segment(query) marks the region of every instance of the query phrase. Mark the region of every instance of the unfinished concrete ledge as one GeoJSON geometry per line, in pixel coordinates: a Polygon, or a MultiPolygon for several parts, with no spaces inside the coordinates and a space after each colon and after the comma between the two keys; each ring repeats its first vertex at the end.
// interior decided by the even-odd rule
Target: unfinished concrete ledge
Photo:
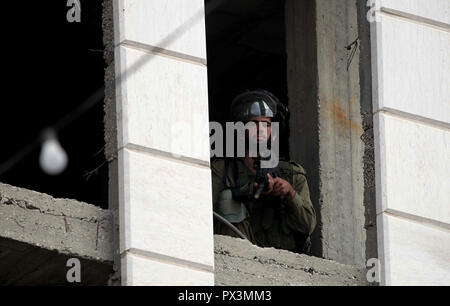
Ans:
{"type": "Polygon", "coordinates": [[[325,259],[292,253],[288,251],[271,248],[261,248],[256,246],[245,240],[225,236],[215,235],[215,284],[219,286],[329,286],[348,286],[367,285],[365,278],[365,271],[353,266],[341,264],[325,259]]]}
{"type": "Polygon", "coordinates": [[[37,192],[0,183],[0,283],[17,284],[58,284],[65,281],[67,269],[66,262],[68,258],[79,258],[82,263],[82,273],[88,278],[81,284],[106,284],[108,275],[112,271],[113,253],[112,216],[110,211],[101,209],[96,206],[68,199],[55,199],[48,195],[37,192]],[[51,280],[48,275],[56,275],[61,276],[56,280],[51,280]],[[42,280],[35,276],[29,278],[28,274],[42,275],[42,280]],[[47,275],[45,275],[38,271],[47,271],[47,275]],[[48,266],[54,266],[57,272],[48,266]]]}
{"type": "MultiPolygon", "coordinates": [[[[57,199],[45,194],[0,183],[0,285],[67,285],[66,274],[68,270],[66,263],[69,258],[78,258],[81,262],[81,285],[106,285],[112,272],[113,254],[113,219],[110,211],[101,209],[92,205],[68,199],[57,199]]],[[[366,285],[364,271],[353,266],[346,265],[323,259],[270,248],[260,248],[244,240],[215,235],[215,279],[216,285],[250,286],[255,285],[311,285],[366,285]]]]}

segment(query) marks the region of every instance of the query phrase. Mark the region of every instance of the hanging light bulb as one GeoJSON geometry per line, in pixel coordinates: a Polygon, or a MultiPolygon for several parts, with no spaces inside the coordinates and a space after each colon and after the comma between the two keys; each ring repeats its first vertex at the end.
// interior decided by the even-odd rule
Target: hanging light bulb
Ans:
{"type": "Polygon", "coordinates": [[[41,168],[46,174],[55,176],[60,174],[66,169],[68,162],[68,158],[67,154],[60,144],[54,131],[50,130],[44,133],[44,139],[39,159],[39,161],[41,168]]]}

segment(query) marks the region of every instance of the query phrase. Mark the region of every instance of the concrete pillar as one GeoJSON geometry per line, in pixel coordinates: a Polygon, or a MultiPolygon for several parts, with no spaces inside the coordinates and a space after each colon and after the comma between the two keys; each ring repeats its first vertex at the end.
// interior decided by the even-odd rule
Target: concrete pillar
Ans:
{"type": "Polygon", "coordinates": [[[363,159],[365,146],[361,138],[364,132],[362,125],[359,70],[358,9],[356,1],[299,1],[287,1],[287,31],[289,103],[291,111],[291,138],[290,143],[291,157],[301,162],[307,170],[312,198],[319,217],[318,227],[313,234],[313,254],[344,263],[363,266],[365,262],[366,235],[365,224],[364,189],[364,166],[363,159]]]}
{"type": "Polygon", "coordinates": [[[204,0],[146,0],[114,0],[114,11],[117,122],[118,138],[118,165],[121,273],[122,285],[214,285],[213,226],[211,187],[209,161],[209,132],[204,4],[204,0]]]}
{"type": "Polygon", "coordinates": [[[321,188],[321,207],[323,246],[323,256],[346,264],[364,265],[365,260],[364,197],[363,162],[364,144],[361,138],[363,132],[360,108],[359,63],[358,26],[356,0],[336,1],[316,0],[316,20],[317,42],[319,117],[319,136],[320,144],[319,149],[321,188]],[[355,53],[352,58],[353,48],[355,53]]]}
{"type": "Polygon", "coordinates": [[[381,283],[385,285],[448,285],[450,281],[450,194],[449,189],[450,157],[449,153],[450,145],[450,2],[446,0],[383,0],[376,1],[372,11],[376,12],[371,24],[372,36],[375,142],[377,189],[378,252],[381,260],[381,283]]]}

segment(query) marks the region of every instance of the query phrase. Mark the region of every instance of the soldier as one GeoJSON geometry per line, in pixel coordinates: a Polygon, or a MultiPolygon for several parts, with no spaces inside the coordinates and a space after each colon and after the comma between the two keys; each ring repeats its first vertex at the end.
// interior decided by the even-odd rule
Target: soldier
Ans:
{"type": "MultiPolygon", "coordinates": [[[[252,243],[262,247],[272,247],[300,253],[308,253],[311,244],[309,237],[316,225],[316,216],[310,198],[305,170],[298,164],[292,161],[279,160],[277,171],[270,172],[280,175],[271,175],[267,173],[266,187],[261,196],[255,199],[255,193],[259,186],[255,181],[259,172],[255,167],[255,159],[249,156],[248,145],[246,145],[246,156],[242,158],[223,158],[213,160],[211,165],[212,173],[214,211],[234,225],[252,243]]],[[[283,132],[287,110],[272,93],[264,90],[252,90],[239,95],[233,100],[231,108],[231,119],[235,122],[240,121],[244,123],[251,121],[255,123],[256,129],[246,129],[246,144],[253,141],[259,144],[273,140],[280,135],[272,132],[271,123],[278,121],[283,132]]],[[[214,230],[216,234],[238,237],[236,233],[223,223],[215,221],[214,230]]]]}

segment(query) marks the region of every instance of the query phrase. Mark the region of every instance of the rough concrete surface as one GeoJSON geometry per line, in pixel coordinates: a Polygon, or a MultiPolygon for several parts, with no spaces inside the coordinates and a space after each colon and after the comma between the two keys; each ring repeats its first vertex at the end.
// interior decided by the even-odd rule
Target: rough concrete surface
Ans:
{"type": "Polygon", "coordinates": [[[320,199],[322,243],[323,257],[344,263],[364,267],[366,259],[366,240],[364,194],[364,158],[365,144],[361,138],[364,132],[361,112],[360,53],[358,25],[358,11],[357,2],[353,0],[338,1],[316,0],[317,55],[318,71],[319,128],[320,149],[319,153],[320,165],[320,199]]]}
{"type": "Polygon", "coordinates": [[[314,255],[328,258],[343,263],[364,266],[366,259],[376,257],[376,244],[373,139],[371,80],[370,29],[366,17],[367,7],[361,2],[352,0],[338,1],[319,0],[315,1],[305,1],[289,0],[286,4],[286,28],[287,34],[289,105],[291,112],[290,126],[291,130],[290,149],[291,158],[301,163],[307,171],[311,198],[317,215],[317,226],[311,236],[313,244],[312,251],[314,255]]]}
{"type": "Polygon", "coordinates": [[[37,192],[0,183],[0,237],[26,243],[30,245],[72,256],[102,262],[112,262],[113,247],[112,242],[112,224],[110,212],[89,204],[67,199],[55,199],[48,195],[37,192]]]}
{"type": "Polygon", "coordinates": [[[20,242],[10,239],[0,238],[0,285],[45,285],[49,286],[62,285],[80,285],[84,286],[89,285],[104,285],[108,284],[108,278],[112,270],[111,264],[80,258],[80,283],[69,283],[67,280],[67,274],[72,266],[67,267],[67,261],[75,256],[62,254],[55,251],[51,251],[25,243],[20,242]]]}
{"type": "Polygon", "coordinates": [[[363,128],[363,132],[361,139],[364,143],[364,154],[363,158],[364,170],[364,195],[365,217],[366,243],[365,247],[366,251],[366,259],[374,258],[378,258],[377,245],[376,210],[375,185],[375,164],[374,141],[372,94],[372,68],[370,24],[367,20],[367,13],[370,8],[363,2],[357,2],[358,12],[358,27],[360,46],[360,65],[359,69],[360,81],[360,95],[361,113],[363,128]]]}
{"type": "Polygon", "coordinates": [[[284,250],[279,250],[272,248],[260,248],[245,240],[216,235],[215,240],[215,285],[226,286],[316,286],[340,285],[344,286],[367,285],[365,278],[365,271],[359,269],[353,266],[341,264],[325,259],[292,253],[284,250]]]}
{"type": "Polygon", "coordinates": [[[105,0],[103,3],[102,22],[104,51],[103,56],[106,66],[104,79],[105,87],[104,110],[105,115],[104,118],[105,131],[104,136],[106,146],[105,147],[105,157],[109,162],[117,158],[117,131],[116,112],[115,89],[115,75],[114,52],[114,36],[113,13],[113,5],[111,0],[105,0]]]}
{"type": "Polygon", "coordinates": [[[114,9],[112,0],[103,0],[102,20],[103,38],[104,51],[103,56],[106,64],[104,79],[105,88],[104,107],[104,121],[105,157],[108,162],[109,174],[108,188],[109,192],[109,198],[108,207],[114,217],[113,222],[114,231],[113,232],[113,243],[116,251],[114,255],[114,269],[115,273],[111,280],[114,285],[120,285],[120,267],[119,238],[120,234],[119,225],[119,193],[118,189],[119,183],[118,166],[118,162],[117,158],[118,154],[117,124],[115,74],[114,47],[115,49],[114,30],[114,9]]]}

